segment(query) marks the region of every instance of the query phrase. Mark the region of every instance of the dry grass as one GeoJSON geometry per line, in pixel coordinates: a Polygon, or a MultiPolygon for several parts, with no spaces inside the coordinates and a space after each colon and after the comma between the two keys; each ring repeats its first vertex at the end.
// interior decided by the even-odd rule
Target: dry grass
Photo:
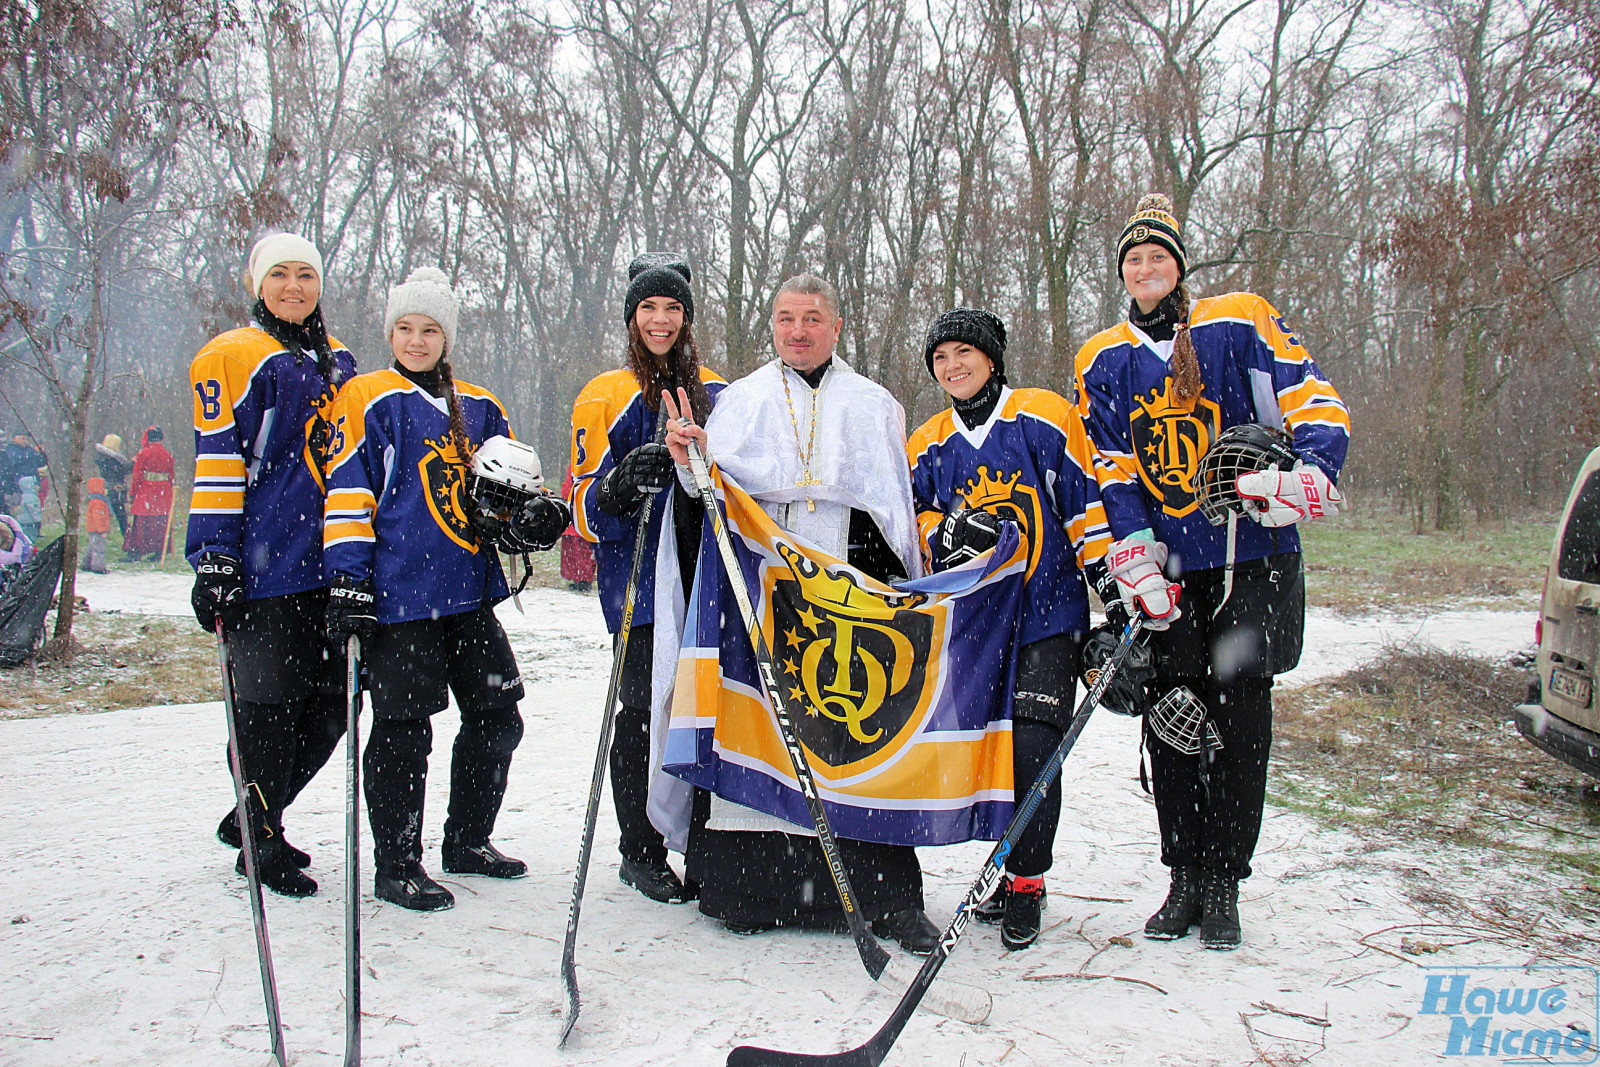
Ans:
{"type": "Polygon", "coordinates": [[[1509,708],[1526,699],[1529,672],[1526,667],[1426,648],[1388,648],[1374,662],[1319,685],[1278,694],[1274,705],[1273,799],[1335,823],[1382,829],[1386,832],[1485,847],[1556,867],[1594,883],[1588,892],[1600,891],[1600,783],[1554,760],[1521,739],[1510,720],[1509,708]]]}
{"type": "MultiPolygon", "coordinates": [[[[49,644],[31,663],[0,671],[0,719],[27,718],[219,699],[214,642],[189,619],[127,615],[111,612],[76,615],[70,649],[49,644]]],[[[53,615],[47,619],[47,635],[54,624],[53,615]]]]}
{"type": "Polygon", "coordinates": [[[1354,613],[1383,609],[1420,610],[1447,607],[1536,607],[1554,536],[1556,516],[1539,515],[1488,523],[1456,532],[1414,532],[1400,516],[1382,515],[1311,524],[1301,529],[1309,604],[1354,613]]]}

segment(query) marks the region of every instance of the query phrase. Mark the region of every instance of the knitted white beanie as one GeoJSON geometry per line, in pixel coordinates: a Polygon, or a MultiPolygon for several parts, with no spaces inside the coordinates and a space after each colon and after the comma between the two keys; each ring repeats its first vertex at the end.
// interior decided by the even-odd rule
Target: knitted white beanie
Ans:
{"type": "Polygon", "coordinates": [[[311,242],[297,234],[277,233],[260,239],[253,248],[248,259],[247,268],[253,295],[259,298],[263,278],[278,264],[293,262],[305,262],[313,268],[320,280],[324,275],[324,266],[321,254],[311,242]]]}
{"type": "Polygon", "coordinates": [[[440,325],[444,334],[447,351],[454,351],[459,309],[458,301],[446,275],[437,268],[424,266],[414,269],[403,283],[389,289],[385,315],[384,330],[386,338],[391,337],[397,320],[404,315],[419,314],[430,317],[440,325]]]}

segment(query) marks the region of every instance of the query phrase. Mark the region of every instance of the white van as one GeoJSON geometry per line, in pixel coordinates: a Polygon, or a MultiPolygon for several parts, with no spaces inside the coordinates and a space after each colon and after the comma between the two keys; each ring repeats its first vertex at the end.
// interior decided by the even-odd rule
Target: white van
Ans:
{"type": "Polygon", "coordinates": [[[1559,523],[1548,566],[1537,628],[1537,679],[1530,688],[1529,703],[1513,708],[1517,728],[1529,741],[1551,755],[1600,779],[1600,712],[1595,703],[1596,676],[1600,669],[1600,448],[1592,450],[1579,471],[1559,523]]]}

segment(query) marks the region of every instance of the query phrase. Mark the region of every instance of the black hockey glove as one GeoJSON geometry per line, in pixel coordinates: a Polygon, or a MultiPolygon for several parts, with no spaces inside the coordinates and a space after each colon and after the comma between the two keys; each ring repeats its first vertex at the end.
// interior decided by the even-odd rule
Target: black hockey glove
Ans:
{"type": "Polygon", "coordinates": [[[602,479],[598,488],[597,504],[602,511],[617,517],[631,515],[640,505],[645,497],[668,487],[674,479],[674,464],[671,454],[664,445],[649,443],[632,450],[602,479]]]}
{"type": "Polygon", "coordinates": [[[226,629],[234,629],[242,622],[245,612],[245,587],[241,561],[236,557],[220,552],[206,552],[197,560],[195,582],[191,595],[191,604],[198,622],[207,631],[215,631],[216,620],[220,619],[226,629]]]}
{"type": "Polygon", "coordinates": [[[936,527],[932,540],[933,549],[937,564],[941,569],[952,567],[972,559],[991,548],[999,541],[1000,521],[993,513],[980,509],[963,508],[946,516],[936,527]]]}
{"type": "Polygon", "coordinates": [[[375,589],[371,579],[355,581],[343,576],[334,576],[325,610],[325,621],[330,645],[342,648],[350,636],[357,636],[365,643],[375,631],[377,624],[375,609],[375,589]]]}
{"type": "Polygon", "coordinates": [[[530,499],[511,520],[507,532],[500,538],[499,545],[508,553],[523,553],[548,550],[558,543],[563,533],[571,523],[571,510],[566,501],[557,496],[546,494],[530,499]]]}

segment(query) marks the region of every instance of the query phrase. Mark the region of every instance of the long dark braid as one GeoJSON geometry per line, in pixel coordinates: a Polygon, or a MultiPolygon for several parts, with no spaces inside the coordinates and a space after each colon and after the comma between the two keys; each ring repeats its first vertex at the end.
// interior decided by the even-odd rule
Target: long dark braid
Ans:
{"type": "Polygon", "coordinates": [[[468,437],[455,386],[451,364],[446,351],[437,365],[447,401],[449,420],[449,431],[462,466],[470,468],[472,457],[475,451],[468,437]]]}
{"type": "Polygon", "coordinates": [[[712,408],[709,395],[700,375],[701,366],[691,325],[685,321],[671,352],[670,364],[664,375],[655,357],[644,344],[636,320],[628,323],[627,363],[640,385],[645,406],[653,414],[659,409],[661,392],[670,384],[683,387],[687,391],[696,424],[703,425],[712,408]]]}
{"type": "Polygon", "coordinates": [[[1193,302],[1184,282],[1180,279],[1174,292],[1179,306],[1178,322],[1174,325],[1173,340],[1173,391],[1177,400],[1186,405],[1191,404],[1197,399],[1201,391],[1201,374],[1198,358],[1190,332],[1189,317],[1193,302]]]}

